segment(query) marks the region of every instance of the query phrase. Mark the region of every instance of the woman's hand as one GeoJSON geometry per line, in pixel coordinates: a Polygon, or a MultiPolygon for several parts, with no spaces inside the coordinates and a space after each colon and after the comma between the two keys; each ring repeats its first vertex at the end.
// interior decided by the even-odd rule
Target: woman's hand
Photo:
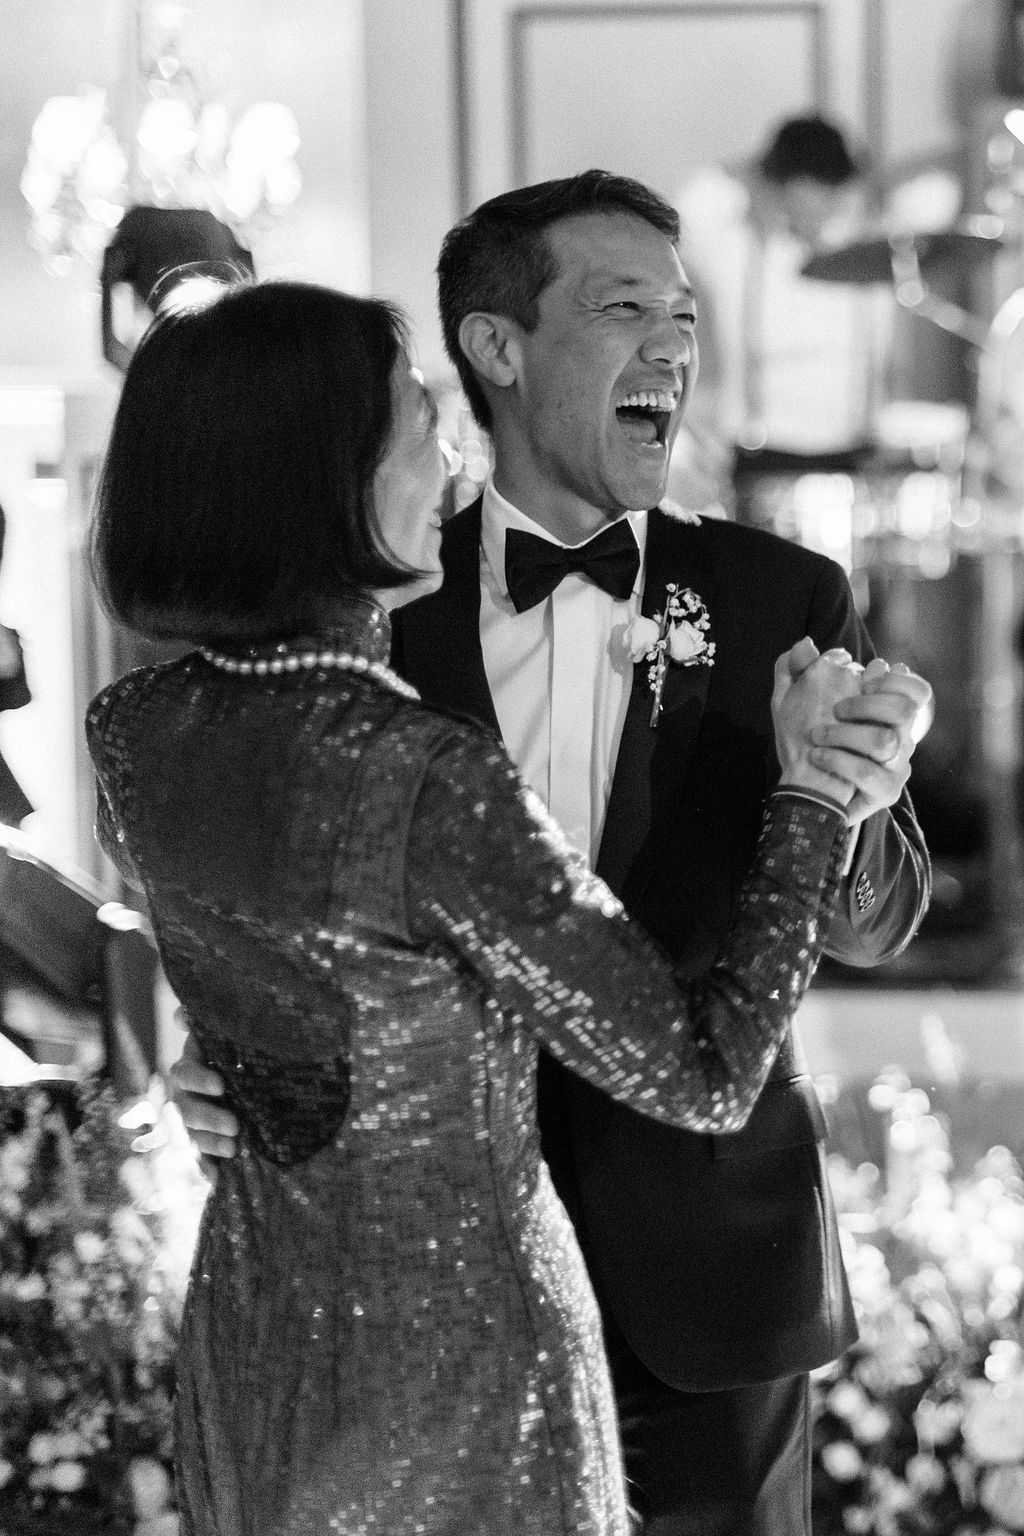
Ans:
{"type": "Polygon", "coordinates": [[[13,632],[0,624],[0,679],[8,680],[19,675],[21,668],[20,652],[13,632]]]}

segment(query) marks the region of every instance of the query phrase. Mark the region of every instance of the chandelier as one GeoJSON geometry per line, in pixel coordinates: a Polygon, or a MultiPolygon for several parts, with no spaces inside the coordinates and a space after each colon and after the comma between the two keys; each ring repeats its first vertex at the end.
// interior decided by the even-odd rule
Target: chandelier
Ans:
{"type": "Polygon", "coordinates": [[[301,139],[294,114],[279,102],[260,102],[249,106],[234,119],[224,103],[211,99],[181,53],[181,36],[189,12],[181,5],[161,4],[149,11],[137,0],[131,14],[133,72],[129,84],[131,131],[119,138],[109,118],[107,91],[97,88],[47,100],[35,120],[20,186],[31,211],[30,239],[50,273],[67,274],[78,255],[93,264],[109,242],[127,207],[139,204],[168,208],[205,209],[243,235],[291,205],[302,187],[295,157],[301,139]]]}

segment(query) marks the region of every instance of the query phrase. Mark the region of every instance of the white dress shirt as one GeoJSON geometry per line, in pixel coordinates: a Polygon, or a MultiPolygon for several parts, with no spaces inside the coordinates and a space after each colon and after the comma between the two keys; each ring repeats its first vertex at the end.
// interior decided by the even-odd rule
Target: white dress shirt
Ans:
{"type": "Polygon", "coordinates": [[[618,601],[581,574],[569,573],[546,600],[519,614],[508,596],[504,563],[505,529],[514,527],[556,544],[562,543],[497,493],[491,479],[484,489],[482,508],[480,632],[486,676],[505,746],[525,779],[541,797],[574,846],[595,864],[634,671],[625,647],[625,630],[640,611],[647,512],[625,513],[639,547],[641,563],[631,597],[618,601]]]}

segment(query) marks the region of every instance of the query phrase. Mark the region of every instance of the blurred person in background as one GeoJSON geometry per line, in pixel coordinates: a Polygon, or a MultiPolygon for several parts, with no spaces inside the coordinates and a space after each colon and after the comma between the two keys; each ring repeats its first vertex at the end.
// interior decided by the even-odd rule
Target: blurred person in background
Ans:
{"type": "MultiPolygon", "coordinates": [[[[31,696],[28,686],[20,637],[16,631],[0,623],[0,713],[20,708],[30,702],[31,696]]],[[[0,823],[15,827],[34,809],[0,752],[0,823]]],[[[0,506],[0,562],[2,562],[6,531],[6,518],[0,506]]]]}
{"type": "Polygon", "coordinates": [[[863,168],[837,124],[812,114],[784,120],[755,158],[741,168],[708,167],[689,178],[675,198],[681,221],[680,251],[701,305],[702,391],[673,467],[672,491],[690,505],[694,480],[709,498],[731,505],[729,481],[756,474],[842,471],[855,468],[867,451],[886,367],[894,302],[888,289],[804,278],[801,270],[815,250],[844,244],[864,229],[868,210],[863,168]]]}

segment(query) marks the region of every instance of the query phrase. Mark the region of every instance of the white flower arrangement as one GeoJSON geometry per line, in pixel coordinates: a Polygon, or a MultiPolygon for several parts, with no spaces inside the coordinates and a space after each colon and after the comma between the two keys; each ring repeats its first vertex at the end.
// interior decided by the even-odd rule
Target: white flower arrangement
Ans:
{"type": "Polygon", "coordinates": [[[80,1536],[177,1536],[171,1477],[171,1405],[174,1357],[184,1283],[206,1190],[176,1112],[161,1103],[156,1082],[150,1100],[124,1113],[109,1091],[85,1084],[78,1091],[79,1127],[72,1133],[64,1113],[40,1087],[8,1091],[0,1097],[0,1531],[5,1536],[39,1536],[60,1530],[80,1536]]]}
{"type": "Polygon", "coordinates": [[[1005,1536],[1024,1532],[1024,1177],[1008,1149],[994,1146],[968,1175],[955,1176],[948,1135],[921,1090],[880,1082],[872,1089],[871,1104],[891,1114],[900,1134],[891,1140],[887,1178],[870,1162],[854,1168],[838,1155],[829,1159],[844,1252],[862,1337],[841,1360],[814,1374],[814,1529],[817,1536],[1005,1536]]]}
{"type": "Polygon", "coordinates": [[[649,662],[648,683],[654,696],[650,721],[651,728],[656,727],[661,710],[665,676],[669,662],[683,666],[714,665],[716,642],[709,641],[710,617],[706,605],[692,589],[670,582],[666,587],[665,608],[651,617],[638,616],[626,629],[623,642],[629,659],[635,663],[645,659],[649,662]]]}

